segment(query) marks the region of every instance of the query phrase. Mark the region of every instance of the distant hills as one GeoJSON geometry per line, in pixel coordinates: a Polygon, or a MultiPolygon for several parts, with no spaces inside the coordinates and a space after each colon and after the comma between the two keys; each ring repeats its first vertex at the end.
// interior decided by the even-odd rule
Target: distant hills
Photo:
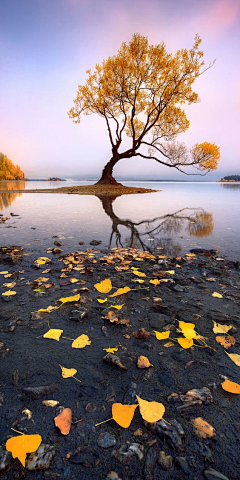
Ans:
{"type": "Polygon", "coordinates": [[[0,153],[0,180],[23,180],[25,176],[23,171],[22,171],[18,165],[15,166],[11,160],[5,155],[2,153],[0,153]]]}
{"type": "Polygon", "coordinates": [[[227,181],[240,181],[240,175],[229,175],[231,176],[226,176],[221,179],[222,182],[227,181]]]}

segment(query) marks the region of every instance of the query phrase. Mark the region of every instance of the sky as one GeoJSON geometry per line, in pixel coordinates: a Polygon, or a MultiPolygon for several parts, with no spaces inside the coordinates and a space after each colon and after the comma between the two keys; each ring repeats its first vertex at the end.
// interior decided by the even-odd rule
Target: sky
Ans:
{"type": "MultiPolygon", "coordinates": [[[[216,58],[214,66],[196,80],[194,89],[200,96],[202,102],[185,107],[191,128],[180,137],[189,147],[198,142],[208,141],[217,144],[221,150],[221,159],[218,169],[205,176],[203,180],[216,180],[227,174],[240,174],[239,136],[240,132],[240,67],[239,56],[240,34],[240,0],[42,0],[0,0],[0,150],[23,169],[27,178],[45,178],[51,176],[66,178],[98,178],[104,165],[111,155],[109,140],[104,121],[96,115],[83,116],[80,125],[73,124],[66,112],[72,107],[78,84],[84,84],[88,68],[94,69],[95,64],[115,54],[123,42],[129,42],[134,32],[147,36],[150,44],[160,44],[163,40],[169,52],[174,53],[181,48],[191,48],[196,32],[202,39],[202,48],[206,65],[216,58]]],[[[188,177],[153,161],[138,158],[120,161],[113,174],[118,178],[201,180],[203,177],[188,177]]]]}

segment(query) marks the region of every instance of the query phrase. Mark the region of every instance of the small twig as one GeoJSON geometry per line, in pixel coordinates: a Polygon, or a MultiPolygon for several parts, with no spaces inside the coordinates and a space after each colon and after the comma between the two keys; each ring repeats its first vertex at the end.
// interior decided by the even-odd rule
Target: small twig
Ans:
{"type": "Polygon", "coordinates": [[[15,431],[15,432],[20,434],[23,435],[24,435],[24,433],[17,430],[11,427],[11,430],[15,431]]]}
{"type": "Polygon", "coordinates": [[[113,417],[111,417],[111,418],[99,423],[95,425],[95,427],[105,423],[113,419],[113,417]]]}

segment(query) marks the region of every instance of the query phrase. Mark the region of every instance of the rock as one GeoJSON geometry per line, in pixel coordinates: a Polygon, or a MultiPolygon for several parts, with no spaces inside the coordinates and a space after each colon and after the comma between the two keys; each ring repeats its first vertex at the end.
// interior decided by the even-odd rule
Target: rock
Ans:
{"type": "Polygon", "coordinates": [[[103,241],[92,240],[91,242],[90,240],[90,245],[96,246],[101,244],[102,242],[103,241]]]}
{"type": "Polygon", "coordinates": [[[59,254],[63,252],[64,250],[60,248],[56,248],[58,247],[52,249],[52,251],[53,254],[59,254]]]}
{"type": "Polygon", "coordinates": [[[140,392],[137,385],[135,382],[131,382],[128,386],[128,387],[123,397],[123,404],[128,404],[130,405],[136,403],[137,399],[136,400],[136,395],[140,396],[141,392],[141,390],[140,392]]]}
{"type": "Polygon", "coordinates": [[[168,323],[170,319],[170,317],[164,314],[157,314],[159,315],[153,314],[149,319],[149,323],[152,328],[155,329],[161,329],[166,322],[168,323]]]}
{"type": "Polygon", "coordinates": [[[27,395],[33,399],[40,399],[41,397],[49,395],[55,392],[57,389],[56,385],[52,384],[48,385],[33,387],[24,387],[22,388],[22,392],[27,395]]]}
{"type": "Polygon", "coordinates": [[[172,446],[176,451],[181,452],[182,452],[184,448],[182,442],[181,436],[183,436],[185,432],[184,431],[179,423],[175,421],[175,426],[173,423],[170,425],[166,423],[162,420],[156,422],[155,427],[157,433],[162,437],[166,437],[170,442],[172,446]]]}
{"type": "Polygon", "coordinates": [[[98,466],[100,462],[100,458],[98,452],[94,449],[90,447],[86,446],[82,447],[78,447],[74,454],[69,457],[68,460],[71,464],[81,465],[87,468],[94,468],[98,466]]]}
{"type": "Polygon", "coordinates": [[[63,244],[59,241],[54,241],[54,245],[58,246],[59,247],[63,246],[61,245],[63,244]]]}
{"type": "Polygon", "coordinates": [[[185,290],[185,288],[179,285],[174,285],[172,289],[177,292],[184,292],[185,290]]]}
{"type": "Polygon", "coordinates": [[[189,471],[189,467],[188,463],[186,459],[186,457],[176,457],[175,460],[177,465],[181,468],[184,473],[188,473],[189,471]]]}
{"type": "Polygon", "coordinates": [[[135,443],[129,444],[131,443],[127,443],[122,445],[119,449],[120,450],[113,450],[112,454],[116,459],[122,463],[125,463],[129,461],[132,457],[137,456],[139,460],[143,460],[143,455],[144,449],[143,445],[137,444],[139,443],[135,443]]]}
{"type": "Polygon", "coordinates": [[[47,444],[41,444],[36,452],[33,453],[28,456],[26,463],[26,469],[31,471],[34,470],[40,470],[49,468],[51,462],[55,454],[55,450],[54,446],[47,444]]]}
{"type": "Polygon", "coordinates": [[[158,449],[156,445],[154,445],[148,449],[145,461],[144,468],[144,479],[147,480],[154,480],[155,474],[155,469],[158,457],[158,449]]]}
{"type": "Polygon", "coordinates": [[[115,436],[111,434],[108,432],[102,432],[99,436],[97,440],[98,445],[103,448],[109,448],[114,446],[115,444],[116,446],[116,440],[115,436]]]}
{"type": "Polygon", "coordinates": [[[136,356],[129,353],[125,353],[119,356],[109,353],[103,357],[103,361],[111,365],[114,365],[118,367],[123,370],[127,371],[134,364],[136,360],[136,356]]]}
{"type": "Polygon", "coordinates": [[[0,449],[0,471],[3,470],[5,470],[9,465],[11,461],[12,457],[11,453],[5,450],[3,446],[1,446],[0,449]]]}
{"type": "Polygon", "coordinates": [[[208,480],[229,480],[229,478],[217,471],[212,469],[209,469],[204,471],[204,477],[208,480]]]}
{"type": "Polygon", "coordinates": [[[180,411],[184,410],[192,406],[199,404],[203,404],[207,405],[213,402],[213,398],[210,391],[207,387],[203,387],[202,389],[193,389],[188,391],[185,395],[173,393],[166,399],[170,402],[174,404],[176,409],[180,411]]]}
{"type": "Polygon", "coordinates": [[[171,387],[173,385],[174,381],[173,377],[170,374],[166,373],[160,373],[158,376],[159,382],[168,387],[171,387]]]}
{"type": "Polygon", "coordinates": [[[88,310],[83,308],[79,308],[81,309],[76,309],[71,311],[70,315],[69,320],[78,322],[82,320],[88,313],[88,310]]]}
{"type": "Polygon", "coordinates": [[[160,451],[158,462],[159,464],[162,468],[163,469],[168,471],[172,469],[173,463],[173,459],[171,455],[167,455],[165,451],[160,451]]]}
{"type": "Polygon", "coordinates": [[[32,312],[30,313],[30,317],[31,321],[38,321],[43,319],[43,314],[42,316],[41,312],[35,311],[37,312],[32,312]]]}
{"type": "Polygon", "coordinates": [[[106,479],[107,480],[122,480],[119,476],[117,472],[113,471],[112,471],[108,473],[106,479]]]}

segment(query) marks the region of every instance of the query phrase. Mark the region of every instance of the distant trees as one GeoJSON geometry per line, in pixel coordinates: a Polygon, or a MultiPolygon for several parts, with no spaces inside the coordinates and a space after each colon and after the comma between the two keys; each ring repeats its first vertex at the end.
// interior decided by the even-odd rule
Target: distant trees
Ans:
{"type": "Polygon", "coordinates": [[[17,164],[16,167],[11,160],[5,155],[2,153],[0,153],[0,180],[23,180],[25,177],[24,173],[17,164]]]}
{"type": "Polygon", "coordinates": [[[240,175],[231,175],[229,176],[225,176],[225,177],[220,180],[222,181],[240,181],[240,175]]]}
{"type": "Polygon", "coordinates": [[[217,145],[205,141],[195,144],[190,150],[181,142],[177,141],[177,136],[189,128],[189,122],[182,107],[185,103],[189,105],[199,101],[198,95],[192,88],[196,79],[213,64],[203,70],[203,53],[199,48],[202,39],[197,35],[190,50],[184,49],[178,50],[175,55],[168,54],[164,43],[157,45],[150,45],[147,38],[138,34],[134,34],[129,44],[123,43],[117,54],[96,65],[94,72],[87,70],[87,79],[85,85],[79,85],[73,107],[68,113],[70,118],[76,123],[80,123],[81,114],[97,114],[102,117],[106,124],[112,152],[112,156],[105,166],[98,184],[117,184],[113,174],[113,168],[122,159],[129,160],[134,157],[139,157],[145,159],[147,172],[149,161],[154,160],[160,164],[185,172],[185,168],[191,166],[205,173],[217,168],[220,157],[220,150],[217,145]],[[128,149],[123,144],[123,136],[130,139],[128,149]]]}

